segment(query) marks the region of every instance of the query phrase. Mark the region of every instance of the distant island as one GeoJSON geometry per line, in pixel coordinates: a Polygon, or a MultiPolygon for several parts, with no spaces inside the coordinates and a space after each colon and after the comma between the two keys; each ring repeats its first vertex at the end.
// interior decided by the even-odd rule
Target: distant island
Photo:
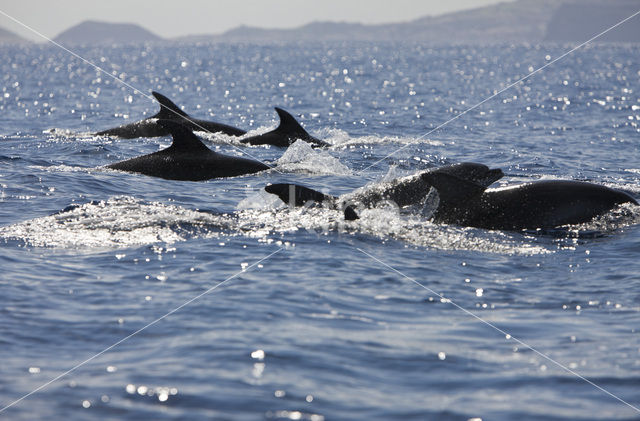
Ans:
{"type": "MultiPolygon", "coordinates": [[[[592,0],[578,2],[576,1],[561,3],[556,10],[547,27],[544,41],[566,42],[577,41],[585,41],[616,24],[623,19],[632,15],[640,10],[640,2],[636,0],[596,1],[592,0]]],[[[603,35],[599,40],[606,42],[640,42],[640,16],[636,16],[618,27],[603,35]]]]}
{"type": "Polygon", "coordinates": [[[543,39],[548,21],[558,4],[558,0],[520,0],[513,2],[507,2],[485,7],[456,12],[434,17],[429,16],[406,22],[374,25],[367,25],[355,23],[316,22],[292,29],[266,29],[246,26],[233,29],[218,35],[186,36],[177,39],[186,42],[280,42],[292,40],[301,41],[402,41],[436,43],[484,43],[507,42],[535,42],[543,39]]]}
{"type": "MultiPolygon", "coordinates": [[[[64,45],[84,44],[91,45],[175,42],[180,43],[260,43],[326,41],[403,41],[439,44],[464,43],[472,44],[505,42],[516,43],[563,42],[583,42],[636,12],[640,9],[640,2],[636,0],[519,0],[432,17],[428,16],[407,22],[371,25],[341,22],[315,22],[293,29],[270,29],[255,27],[241,26],[219,34],[192,35],[170,39],[161,37],[136,24],[85,21],[68,29],[55,37],[54,41],[64,45]]],[[[625,42],[640,42],[640,16],[637,16],[601,37],[598,41],[625,42]]],[[[0,43],[24,43],[28,41],[8,31],[0,29],[0,43]]]]}
{"type": "Polygon", "coordinates": [[[0,45],[9,44],[26,44],[30,43],[30,41],[10,31],[0,28],[0,45]]]}
{"type": "Polygon", "coordinates": [[[158,36],[138,25],[125,23],[110,23],[94,21],[85,21],[66,30],[53,39],[56,42],[62,44],[117,44],[138,43],[157,42],[164,40],[158,36]]]}

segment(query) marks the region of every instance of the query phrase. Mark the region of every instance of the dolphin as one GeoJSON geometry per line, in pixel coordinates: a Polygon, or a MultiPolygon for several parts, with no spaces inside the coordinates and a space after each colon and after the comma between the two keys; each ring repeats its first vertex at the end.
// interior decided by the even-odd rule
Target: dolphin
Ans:
{"type": "Polygon", "coordinates": [[[325,194],[300,185],[283,183],[279,184],[271,184],[266,186],[265,191],[276,195],[285,203],[295,206],[302,206],[308,203],[328,203],[330,208],[340,208],[344,213],[345,220],[355,220],[359,218],[353,206],[344,201],[340,201],[338,197],[325,194]]]}
{"type": "Polygon", "coordinates": [[[156,123],[174,137],[172,145],[160,151],[105,166],[112,169],[138,173],[161,178],[175,180],[199,181],[221,177],[230,177],[262,171],[271,168],[258,161],[220,154],[211,150],[198,139],[189,128],[176,121],[160,119],[156,123]]]}
{"type": "Polygon", "coordinates": [[[637,201],[627,193],[588,182],[560,180],[546,180],[489,190],[484,186],[469,180],[465,180],[452,174],[432,173],[425,175],[425,179],[438,191],[439,203],[433,215],[434,222],[490,229],[509,230],[538,229],[549,229],[565,225],[585,223],[623,203],[631,203],[638,205],[637,201]]]}
{"type": "Polygon", "coordinates": [[[265,191],[276,195],[284,202],[297,206],[301,206],[308,203],[321,203],[331,208],[343,210],[347,220],[359,219],[354,208],[370,208],[379,203],[386,201],[394,203],[401,208],[417,204],[424,203],[429,193],[431,186],[425,177],[426,174],[438,173],[451,174],[484,186],[488,186],[504,176],[500,169],[489,169],[486,165],[466,162],[430,169],[408,176],[371,186],[367,186],[339,197],[328,195],[300,185],[283,183],[266,185],[265,191]]]}
{"type": "Polygon", "coordinates": [[[154,115],[143,120],[99,132],[95,135],[117,136],[123,138],[150,137],[166,136],[170,133],[163,127],[157,124],[158,119],[172,120],[177,121],[193,131],[220,132],[228,135],[241,136],[247,132],[235,127],[215,122],[197,119],[191,117],[165,96],[155,91],[152,94],[160,104],[160,111],[154,115]]]}
{"type": "Polygon", "coordinates": [[[278,127],[271,131],[262,134],[240,139],[240,142],[252,145],[271,145],[281,147],[288,147],[297,140],[300,139],[309,143],[316,147],[329,146],[327,143],[314,137],[307,133],[303,127],[299,124],[293,116],[281,108],[274,107],[280,118],[280,123],[278,127]]]}

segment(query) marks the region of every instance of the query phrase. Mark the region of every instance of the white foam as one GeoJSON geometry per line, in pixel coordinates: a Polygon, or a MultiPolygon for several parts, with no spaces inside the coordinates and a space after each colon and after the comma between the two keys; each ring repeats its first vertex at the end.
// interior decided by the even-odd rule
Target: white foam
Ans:
{"type": "Polygon", "coordinates": [[[269,241],[284,234],[306,231],[313,234],[347,235],[367,235],[379,241],[398,241],[410,246],[447,250],[469,250],[489,253],[527,255],[552,253],[563,247],[571,247],[573,239],[582,232],[607,232],[640,223],[640,214],[635,206],[627,204],[587,224],[571,227],[563,235],[568,241],[541,241],[535,236],[505,231],[494,231],[450,225],[435,224],[420,215],[403,213],[396,207],[382,205],[376,208],[357,210],[360,219],[346,222],[342,211],[319,206],[290,208],[281,203],[277,197],[261,190],[240,202],[236,212],[229,214],[214,214],[186,209],[182,207],[155,202],[147,202],[127,196],[116,197],[100,202],[88,203],[51,215],[0,228],[0,238],[21,240],[35,247],[83,248],[113,248],[178,242],[193,238],[213,238],[243,236],[269,241]]]}
{"type": "Polygon", "coordinates": [[[351,175],[352,171],[325,150],[312,148],[310,144],[301,140],[298,140],[290,146],[280,158],[276,161],[279,169],[292,172],[302,172],[316,174],[351,175]]]}
{"type": "Polygon", "coordinates": [[[92,142],[102,137],[96,135],[92,132],[76,131],[69,129],[53,128],[43,131],[43,135],[44,134],[48,135],[46,140],[56,142],[63,141],[67,141],[71,140],[77,142],[92,142]]]}
{"type": "Polygon", "coordinates": [[[59,213],[0,228],[0,237],[21,240],[33,246],[44,247],[78,248],[93,247],[125,247],[158,243],[172,243],[184,240],[194,234],[180,227],[201,227],[198,235],[215,235],[232,225],[228,217],[189,210],[176,206],[171,206],[158,203],[147,203],[131,197],[122,196],[95,203],[87,203],[59,213]]]}
{"type": "Polygon", "coordinates": [[[27,167],[29,168],[42,171],[53,172],[82,172],[91,173],[97,170],[104,170],[99,167],[86,167],[72,166],[61,164],[59,165],[46,166],[32,165],[27,167]]]}
{"type": "Polygon", "coordinates": [[[371,135],[358,137],[350,137],[350,136],[337,133],[335,138],[326,139],[334,148],[340,148],[353,147],[363,145],[386,145],[393,143],[400,145],[409,145],[414,144],[436,146],[443,146],[444,142],[438,140],[428,139],[419,139],[415,137],[382,136],[371,135]]]}
{"type": "Polygon", "coordinates": [[[264,209],[274,209],[278,207],[282,204],[281,200],[275,195],[267,192],[263,189],[261,189],[256,192],[245,198],[238,203],[237,208],[239,210],[264,209]]]}

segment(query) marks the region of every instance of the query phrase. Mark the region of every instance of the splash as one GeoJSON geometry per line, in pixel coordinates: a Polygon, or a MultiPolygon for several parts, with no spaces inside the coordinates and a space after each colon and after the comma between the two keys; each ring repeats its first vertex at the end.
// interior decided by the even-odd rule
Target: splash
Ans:
{"type": "Polygon", "coordinates": [[[463,250],[506,255],[536,255],[553,253],[558,250],[575,247],[581,240],[612,234],[628,226],[640,223],[640,212],[632,205],[623,205],[612,212],[585,224],[560,228],[551,232],[519,232],[495,231],[449,225],[434,224],[419,213],[409,212],[384,201],[374,207],[361,210],[357,221],[345,221],[343,212],[338,209],[319,206],[288,208],[274,196],[261,191],[239,202],[237,211],[227,214],[219,214],[190,210],[179,206],[143,201],[129,196],[119,196],[103,201],[70,206],[55,214],[0,228],[0,239],[21,241],[35,247],[74,248],[112,248],[129,247],[161,243],[170,244],[196,238],[225,238],[241,236],[271,242],[290,235],[304,234],[342,236],[347,238],[368,236],[374,241],[397,241],[413,247],[442,250],[463,250]]]}
{"type": "Polygon", "coordinates": [[[288,208],[280,202],[276,204],[279,208],[273,208],[274,204],[261,199],[261,194],[248,198],[248,203],[254,204],[255,208],[239,210],[238,221],[240,230],[253,236],[263,237],[298,232],[307,232],[313,234],[346,236],[361,235],[369,236],[377,241],[398,241],[412,246],[446,250],[468,250],[509,255],[530,255],[554,253],[556,245],[549,241],[547,246],[539,244],[536,237],[513,233],[434,224],[427,219],[420,216],[401,212],[397,206],[384,202],[373,208],[361,210],[358,221],[344,221],[344,214],[340,210],[319,206],[288,208]]]}
{"type": "Polygon", "coordinates": [[[94,132],[75,131],[75,130],[59,128],[51,128],[43,131],[42,133],[46,135],[46,141],[51,142],[65,142],[69,141],[80,142],[94,142],[101,137],[95,136],[94,132]]]}
{"type": "Polygon", "coordinates": [[[232,226],[227,215],[214,215],[159,203],[147,203],[130,197],[122,196],[102,201],[70,206],[59,213],[0,228],[0,238],[20,240],[30,245],[38,247],[81,248],[90,247],[124,247],[162,243],[173,243],[197,236],[215,236],[232,226]]]}
{"type": "Polygon", "coordinates": [[[356,147],[358,146],[363,147],[371,145],[381,145],[388,146],[389,144],[406,145],[414,145],[443,146],[446,144],[442,141],[433,139],[425,139],[414,137],[382,136],[370,135],[358,137],[351,137],[343,133],[336,133],[324,140],[332,145],[332,148],[340,149],[356,147]]]}
{"type": "Polygon", "coordinates": [[[352,175],[352,171],[338,160],[326,151],[319,149],[314,149],[309,143],[299,140],[289,147],[285,152],[277,161],[278,167],[286,171],[297,172],[305,172],[315,174],[348,175],[352,175]]]}

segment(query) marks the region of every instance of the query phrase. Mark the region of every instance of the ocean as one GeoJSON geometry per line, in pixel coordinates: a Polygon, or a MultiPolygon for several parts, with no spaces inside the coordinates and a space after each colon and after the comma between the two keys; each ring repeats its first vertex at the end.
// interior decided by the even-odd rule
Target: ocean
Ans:
{"type": "Polygon", "coordinates": [[[572,45],[433,46],[407,43],[314,43],[271,45],[143,45],[77,48],[73,51],[107,73],[54,46],[0,47],[0,288],[0,419],[193,420],[639,420],[640,411],[640,208],[627,204],[589,223],[551,231],[497,231],[432,223],[425,209],[399,209],[390,202],[362,211],[358,221],[345,221],[340,211],[316,207],[291,209],[263,190],[268,183],[298,183],[336,196],[438,166],[464,162],[479,162],[505,171],[497,187],[544,179],[586,180],[640,196],[640,45],[590,44],[553,63],[572,45]],[[104,169],[107,164],[166,148],[170,137],[126,139],[93,135],[98,131],[154,115],[160,107],[147,97],[153,89],[167,96],[193,117],[234,125],[256,135],[278,125],[275,105],[292,113],[308,132],[332,145],[316,149],[301,141],[284,148],[243,146],[235,137],[200,132],[207,146],[218,152],[263,160],[276,168],[256,174],[198,182],[174,181],[104,169]],[[551,64],[522,82],[514,83],[546,64],[551,64]]]}

